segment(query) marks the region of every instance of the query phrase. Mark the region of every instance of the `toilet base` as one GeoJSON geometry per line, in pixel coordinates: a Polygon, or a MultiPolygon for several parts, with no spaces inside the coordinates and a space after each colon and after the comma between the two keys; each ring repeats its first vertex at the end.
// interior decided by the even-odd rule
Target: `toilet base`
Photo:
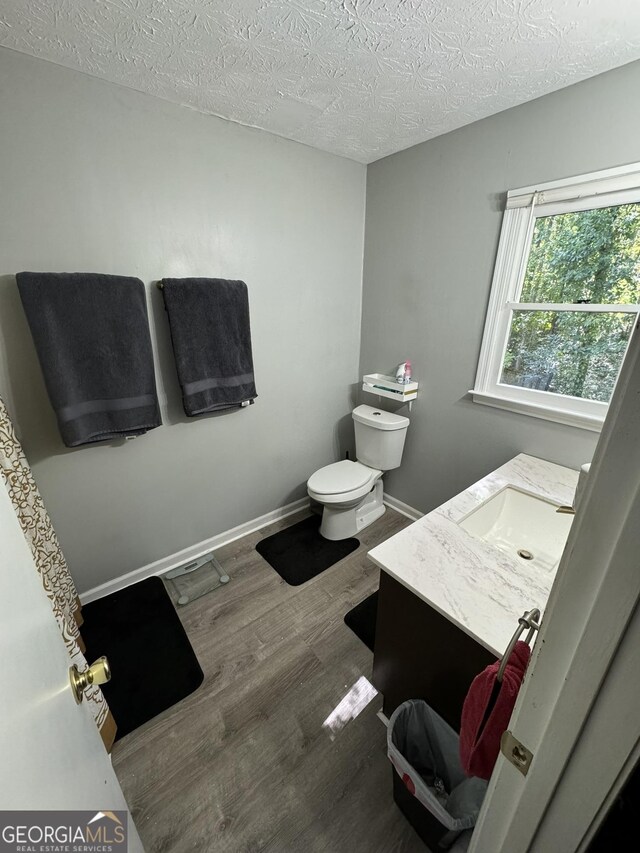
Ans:
{"type": "Polygon", "coordinates": [[[382,479],[378,479],[371,491],[354,506],[335,506],[324,505],[320,533],[324,538],[335,541],[355,536],[358,532],[367,527],[383,515],[386,509],[383,503],[383,486],[382,479]]]}

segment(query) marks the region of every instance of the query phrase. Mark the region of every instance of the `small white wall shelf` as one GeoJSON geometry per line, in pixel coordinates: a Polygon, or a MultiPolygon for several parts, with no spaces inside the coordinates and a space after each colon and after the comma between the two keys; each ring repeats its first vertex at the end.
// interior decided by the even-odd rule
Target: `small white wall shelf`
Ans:
{"type": "Polygon", "coordinates": [[[363,381],[362,390],[365,392],[388,398],[404,403],[409,403],[416,399],[419,385],[418,383],[413,381],[404,384],[396,381],[394,377],[382,374],[375,373],[363,376],[363,381]]]}

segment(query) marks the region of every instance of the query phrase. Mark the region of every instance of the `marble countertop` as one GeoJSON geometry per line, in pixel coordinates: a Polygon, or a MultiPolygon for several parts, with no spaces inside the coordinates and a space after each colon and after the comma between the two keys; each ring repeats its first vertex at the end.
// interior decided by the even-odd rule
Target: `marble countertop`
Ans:
{"type": "Polygon", "coordinates": [[[537,607],[542,611],[546,605],[556,571],[546,571],[501,551],[465,531],[456,523],[506,485],[512,485],[560,504],[571,505],[578,477],[577,471],[524,454],[519,455],[369,552],[369,556],[374,563],[496,655],[501,657],[517,625],[517,620],[526,610],[537,607]]]}

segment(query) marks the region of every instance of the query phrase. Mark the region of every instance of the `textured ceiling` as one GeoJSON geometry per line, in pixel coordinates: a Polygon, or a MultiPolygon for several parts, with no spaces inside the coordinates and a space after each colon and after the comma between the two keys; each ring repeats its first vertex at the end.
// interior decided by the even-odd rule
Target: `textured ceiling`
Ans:
{"type": "Polygon", "coordinates": [[[365,163],[640,57],[640,0],[2,0],[0,7],[0,44],[205,112],[250,125],[365,163]]]}

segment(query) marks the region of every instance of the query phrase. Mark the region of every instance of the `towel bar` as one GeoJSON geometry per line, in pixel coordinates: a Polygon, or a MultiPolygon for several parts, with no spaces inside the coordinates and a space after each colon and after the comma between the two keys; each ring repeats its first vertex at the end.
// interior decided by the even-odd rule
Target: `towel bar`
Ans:
{"type": "Polygon", "coordinates": [[[535,608],[526,612],[518,620],[519,624],[502,658],[497,675],[497,681],[501,682],[509,659],[514,648],[524,631],[528,629],[528,634],[525,643],[530,644],[535,632],[540,626],[540,619],[541,615],[539,609],[535,608]]]}

